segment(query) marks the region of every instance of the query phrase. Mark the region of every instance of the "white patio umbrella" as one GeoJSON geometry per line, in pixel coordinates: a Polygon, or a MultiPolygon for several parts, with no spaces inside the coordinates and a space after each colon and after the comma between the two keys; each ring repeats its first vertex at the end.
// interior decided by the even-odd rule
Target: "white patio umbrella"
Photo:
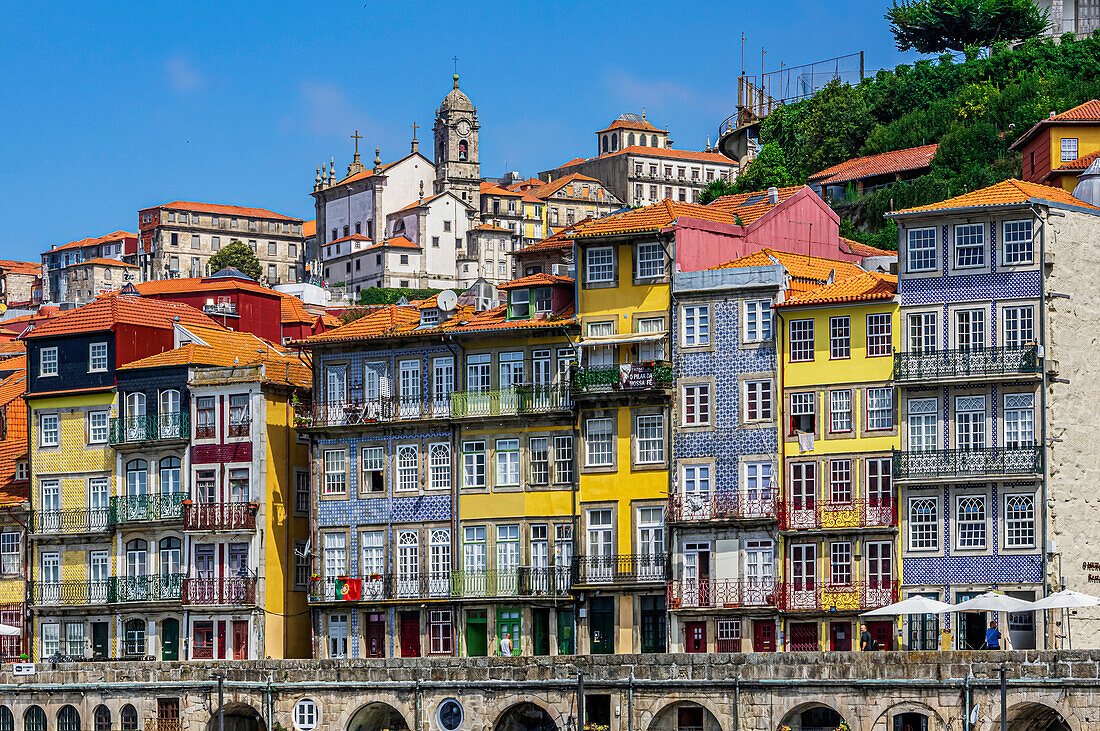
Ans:
{"type": "Polygon", "coordinates": [[[954,611],[989,611],[1006,614],[1006,616],[998,618],[998,625],[1003,628],[1001,636],[1005,643],[1007,649],[1012,649],[1007,624],[1007,614],[1034,611],[1034,603],[1012,597],[994,591],[990,591],[954,605],[954,611]]]}
{"type": "Polygon", "coordinates": [[[913,596],[886,606],[865,612],[860,616],[893,616],[931,614],[938,614],[953,611],[956,606],[923,596],[913,596]]]}
{"type": "Polygon", "coordinates": [[[21,630],[15,627],[9,626],[4,624],[0,624],[0,636],[17,636],[21,634],[21,630]]]}
{"type": "MultiPolygon", "coordinates": [[[[1031,605],[1037,610],[1082,608],[1100,606],[1100,598],[1072,590],[1063,590],[1036,601],[1031,605]]],[[[1066,636],[1070,649],[1072,649],[1072,637],[1070,629],[1069,616],[1066,616],[1066,636]]]]}

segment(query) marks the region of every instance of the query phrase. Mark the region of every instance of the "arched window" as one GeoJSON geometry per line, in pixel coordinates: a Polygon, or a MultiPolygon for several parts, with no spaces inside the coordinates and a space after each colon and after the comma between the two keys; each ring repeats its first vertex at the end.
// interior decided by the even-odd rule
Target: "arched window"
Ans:
{"type": "Polygon", "coordinates": [[[137,731],[138,727],[138,718],[136,710],[134,706],[130,704],[125,704],[120,711],[120,723],[121,731],[137,731]]]}
{"type": "Polygon", "coordinates": [[[46,731],[47,725],[47,718],[43,709],[36,705],[32,705],[24,712],[24,731],[46,731]]]}
{"type": "Polygon", "coordinates": [[[126,395],[126,417],[133,419],[146,415],[146,395],[142,392],[133,392],[126,395]]]}
{"type": "Polygon", "coordinates": [[[458,157],[459,161],[466,161],[468,158],[468,144],[466,140],[460,140],[458,147],[458,157]]]}
{"type": "Polygon", "coordinates": [[[310,699],[301,699],[295,704],[293,712],[293,727],[299,731],[312,731],[317,727],[319,719],[318,709],[316,703],[310,699]]]}
{"type": "Polygon", "coordinates": [[[602,140],[602,152],[607,153],[609,150],[609,140],[608,135],[603,135],[602,140]]]}
{"type": "Polygon", "coordinates": [[[648,140],[647,135],[643,134],[642,134],[640,135],[639,136],[639,142],[640,146],[647,146],[648,144],[648,140]]]}
{"type": "Polygon", "coordinates": [[[651,136],[651,146],[655,147],[659,147],[658,140],[657,136],[655,134],[651,136]]]}
{"type": "Polygon", "coordinates": [[[165,389],[160,392],[158,408],[158,437],[163,438],[178,438],[183,437],[181,421],[181,401],[180,392],[175,389],[165,389]]]}
{"type": "Polygon", "coordinates": [[[632,132],[628,134],[628,145],[630,146],[634,146],[635,144],[635,134],[632,132]]]}
{"type": "Polygon", "coordinates": [[[80,731],[80,719],[78,711],[71,705],[65,705],[59,711],[57,716],[58,722],[58,731],[80,731]]]}
{"type": "Polygon", "coordinates": [[[401,234],[405,232],[406,228],[404,220],[399,218],[394,224],[393,230],[393,234],[396,235],[401,234]]]}
{"type": "Polygon", "coordinates": [[[160,573],[165,576],[181,574],[181,543],[179,538],[173,537],[163,538],[159,543],[159,555],[160,573]]]}
{"type": "Polygon", "coordinates": [[[93,713],[94,731],[111,731],[111,714],[108,708],[101,704],[96,707],[93,713]]]}
{"type": "Polygon", "coordinates": [[[130,497],[145,496],[148,492],[148,465],[146,461],[141,459],[135,459],[127,463],[126,468],[126,475],[127,495],[130,497]]]}
{"type": "Polygon", "coordinates": [[[616,132],[611,135],[611,151],[613,152],[618,150],[618,137],[616,132]]]}
{"type": "Polygon", "coordinates": [[[146,541],[142,539],[136,539],[129,541],[126,545],[127,576],[134,577],[145,576],[147,572],[148,549],[148,545],[146,541]]]}
{"type": "Polygon", "coordinates": [[[14,716],[11,710],[6,706],[0,706],[0,731],[14,731],[14,716]]]}
{"type": "Polygon", "coordinates": [[[126,622],[124,626],[124,650],[126,655],[137,656],[141,656],[145,655],[146,649],[146,626],[144,620],[138,619],[133,619],[126,622]]]}
{"type": "Polygon", "coordinates": [[[165,389],[160,392],[159,397],[158,412],[162,415],[178,413],[181,407],[180,391],[175,389],[165,389]]]}
{"type": "MultiPolygon", "coordinates": [[[[167,457],[160,460],[159,475],[159,489],[162,494],[177,494],[181,492],[181,462],[179,458],[175,457],[167,457]]],[[[174,517],[170,515],[161,514],[154,517],[159,518],[174,517]]],[[[168,505],[161,505],[162,512],[168,509],[168,505]]]]}

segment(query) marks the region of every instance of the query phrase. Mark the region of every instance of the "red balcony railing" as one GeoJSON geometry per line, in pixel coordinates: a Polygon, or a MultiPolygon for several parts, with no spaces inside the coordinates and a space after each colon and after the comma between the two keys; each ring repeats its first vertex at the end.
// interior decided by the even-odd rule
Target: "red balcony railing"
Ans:
{"type": "Polygon", "coordinates": [[[844,583],[803,582],[785,582],[779,591],[780,609],[786,611],[864,611],[881,607],[896,601],[898,590],[898,582],[891,580],[873,580],[844,583]]]}
{"type": "Polygon", "coordinates": [[[693,494],[669,496],[667,514],[667,520],[671,522],[684,522],[728,520],[768,520],[777,518],[777,496],[775,490],[759,491],[754,494],[730,492],[712,493],[703,497],[693,494]]]}
{"type": "Polygon", "coordinates": [[[257,577],[223,577],[221,578],[186,578],[183,582],[182,603],[192,605],[255,605],[257,577]]]}
{"type": "Polygon", "coordinates": [[[719,638],[717,641],[717,652],[724,653],[740,653],[742,650],[742,638],[719,638]]]}
{"type": "Polygon", "coordinates": [[[214,503],[196,503],[183,501],[184,530],[229,530],[246,531],[255,529],[258,504],[246,502],[214,503]]]}
{"type": "Polygon", "coordinates": [[[758,607],[776,606],[779,600],[778,593],[780,585],[773,577],[756,579],[707,580],[675,580],[668,583],[667,604],[670,609],[758,607]]]}
{"type": "Polygon", "coordinates": [[[896,501],[892,498],[873,498],[871,499],[855,499],[844,501],[785,501],[780,504],[780,530],[827,529],[883,528],[898,526],[896,501]]]}

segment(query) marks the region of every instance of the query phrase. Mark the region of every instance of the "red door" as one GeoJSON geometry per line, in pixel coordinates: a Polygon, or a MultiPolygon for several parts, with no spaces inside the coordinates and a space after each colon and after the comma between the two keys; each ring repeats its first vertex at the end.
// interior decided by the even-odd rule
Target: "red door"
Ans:
{"type": "Polygon", "coordinates": [[[227,637],[227,621],[217,621],[217,638],[218,646],[217,655],[218,659],[226,659],[227,637]]]}
{"type": "Polygon", "coordinates": [[[793,623],[788,625],[789,641],[789,646],[791,651],[810,651],[815,652],[820,650],[818,639],[818,626],[814,623],[793,623]]]}
{"type": "Polygon", "coordinates": [[[767,620],[756,620],[753,624],[753,651],[758,652],[775,652],[775,625],[773,621],[767,620]]]}
{"type": "Polygon", "coordinates": [[[893,622],[889,621],[869,621],[866,623],[869,632],[876,641],[878,650],[893,650],[893,640],[895,632],[895,626],[893,622]]]}
{"type": "Polygon", "coordinates": [[[420,657],[420,645],[419,612],[401,612],[401,618],[400,633],[401,657],[420,657]]]}
{"type": "Polygon", "coordinates": [[[686,652],[693,653],[705,653],[707,649],[706,630],[706,622],[689,622],[685,624],[686,644],[686,652]]]}
{"type": "Polygon", "coordinates": [[[233,654],[234,658],[239,660],[248,659],[248,622],[236,620],[232,622],[233,644],[233,654]]]}
{"type": "Polygon", "coordinates": [[[852,647],[852,627],[850,622],[830,622],[830,650],[835,651],[851,651],[852,647]]]}
{"type": "Polygon", "coordinates": [[[368,614],[365,630],[366,657],[385,657],[384,643],[385,635],[385,620],[383,614],[368,614]]]}

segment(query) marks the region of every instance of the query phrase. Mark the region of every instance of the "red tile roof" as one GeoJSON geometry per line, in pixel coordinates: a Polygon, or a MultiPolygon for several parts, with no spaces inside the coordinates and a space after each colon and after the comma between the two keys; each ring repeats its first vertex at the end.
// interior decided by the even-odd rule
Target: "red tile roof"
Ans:
{"type": "Polygon", "coordinates": [[[11,260],[0,260],[0,270],[6,273],[23,274],[28,274],[40,276],[42,268],[41,264],[11,260]]]}
{"type": "Polygon", "coordinates": [[[570,277],[561,276],[544,273],[537,273],[496,285],[498,289],[505,290],[524,287],[539,286],[548,286],[558,284],[573,284],[574,279],[570,277]]]}
{"type": "Polygon", "coordinates": [[[304,221],[302,225],[302,233],[303,237],[308,238],[312,237],[316,235],[316,219],[304,221]]]}
{"type": "Polygon", "coordinates": [[[108,266],[130,268],[138,269],[138,266],[124,262],[120,260],[99,257],[68,265],[68,268],[87,265],[108,266]]]}
{"type": "Polygon", "coordinates": [[[4,413],[7,429],[5,438],[0,443],[0,506],[11,506],[30,501],[30,480],[15,481],[16,463],[27,459],[29,453],[28,440],[27,405],[22,397],[26,392],[26,373],[21,371],[13,374],[0,382],[0,410],[4,413]]]}
{"type": "Polygon", "coordinates": [[[221,215],[263,218],[292,222],[302,222],[302,219],[288,216],[265,209],[260,208],[186,201],[173,201],[160,205],[148,207],[140,210],[145,211],[160,209],[168,209],[221,215]]]}
{"type": "Polygon", "coordinates": [[[148,281],[135,285],[141,295],[174,294],[235,290],[252,292],[279,297],[279,293],[256,282],[230,277],[204,278],[199,277],[173,278],[148,281]]]}
{"type": "Polygon", "coordinates": [[[120,230],[97,237],[91,237],[73,241],[52,248],[49,252],[54,252],[64,250],[81,248],[119,241],[125,238],[137,238],[136,234],[120,230]]]}
{"type": "Polygon", "coordinates": [[[616,152],[606,154],[591,158],[575,158],[559,166],[558,169],[597,159],[604,159],[620,155],[643,155],[660,158],[719,164],[726,167],[732,167],[737,164],[723,155],[714,153],[643,146],[627,146],[616,152]]]}
{"type": "Polygon", "coordinates": [[[644,118],[639,121],[634,121],[620,118],[615,120],[607,127],[596,132],[599,134],[619,129],[636,130],[651,132],[664,132],[655,127],[644,118]]]}
{"type": "Polygon", "coordinates": [[[874,272],[863,272],[855,276],[835,280],[830,284],[808,291],[799,293],[782,303],[778,303],[774,307],[793,307],[837,303],[891,300],[896,296],[897,284],[897,276],[874,272]]]}
{"type": "Polygon", "coordinates": [[[882,256],[891,256],[896,258],[898,254],[897,251],[880,249],[852,240],[840,236],[841,249],[847,249],[849,253],[865,257],[882,256]]]}
{"type": "MultiPolygon", "coordinates": [[[[352,182],[367,179],[375,175],[373,167],[369,167],[365,170],[349,175],[335,182],[333,187],[352,182]]],[[[403,158],[389,163],[381,164],[380,169],[383,174],[389,169],[406,159],[412,155],[407,155],[403,158]]]]}
{"type": "Polygon", "coordinates": [[[581,182],[603,187],[601,182],[595,178],[574,172],[530,190],[529,193],[539,199],[545,199],[551,197],[564,187],[574,182],[581,182]]]}
{"type": "Polygon", "coordinates": [[[474,227],[469,230],[474,231],[490,231],[508,233],[513,233],[507,229],[501,227],[486,223],[474,227]]]}
{"type": "Polygon", "coordinates": [[[836,184],[878,176],[929,168],[933,157],[938,149],[938,144],[930,144],[917,147],[898,150],[862,157],[854,158],[830,167],[807,177],[807,183],[836,184]]]}
{"type": "Polygon", "coordinates": [[[163,329],[171,329],[176,319],[182,324],[221,327],[216,322],[198,310],[185,304],[137,296],[120,294],[116,292],[101,296],[90,303],[75,309],[64,311],[49,321],[36,327],[23,338],[30,339],[61,336],[81,332],[99,332],[113,329],[119,323],[163,329]]]}
{"type": "Polygon", "coordinates": [[[1063,112],[1041,120],[1019,137],[1010,147],[1019,148],[1036,135],[1047,126],[1054,124],[1093,124],[1100,123],[1100,100],[1093,99],[1063,112]]]}
{"type": "Polygon", "coordinates": [[[1056,168],[1055,168],[1046,176],[1048,179],[1061,172],[1066,171],[1081,171],[1087,169],[1100,155],[1100,149],[1090,154],[1062,163],[1056,168]]]}
{"type": "MultiPolygon", "coordinates": [[[[754,191],[752,192],[735,194],[721,197],[708,204],[710,207],[729,212],[739,218],[741,224],[747,226],[760,218],[778,205],[769,203],[766,191],[754,191]]],[[[778,189],[778,197],[779,205],[805,188],[807,186],[792,186],[778,189]]]]}
{"type": "Polygon", "coordinates": [[[523,193],[516,191],[512,191],[501,187],[496,184],[489,181],[481,181],[479,189],[480,195],[488,195],[508,197],[522,197],[523,193]]]}
{"type": "Polygon", "coordinates": [[[733,215],[715,207],[674,201],[666,199],[658,203],[592,221],[576,228],[572,236],[577,239],[651,231],[658,231],[671,225],[681,216],[734,225],[735,220],[733,215]]]}
{"type": "Polygon", "coordinates": [[[395,333],[400,326],[419,324],[420,316],[416,308],[387,305],[375,309],[366,315],[334,329],[307,339],[309,343],[320,343],[332,341],[343,341],[375,338],[395,333]]]}
{"type": "Polygon", "coordinates": [[[856,277],[864,271],[852,262],[831,259],[764,248],[764,249],[711,268],[714,269],[726,269],[781,264],[791,278],[788,284],[790,292],[804,292],[813,290],[826,284],[831,275],[834,279],[856,277]]]}
{"type": "Polygon", "coordinates": [[[304,304],[298,297],[280,292],[281,310],[281,320],[282,324],[294,324],[298,323],[311,324],[316,320],[316,316],[311,314],[305,309],[304,304]]]}
{"type": "Polygon", "coordinates": [[[1063,189],[1015,179],[1010,179],[988,187],[928,205],[915,207],[886,214],[891,217],[919,213],[971,208],[1026,205],[1035,202],[1068,205],[1094,210],[1100,212],[1100,208],[1093,206],[1074,197],[1063,189]]]}
{"type": "Polygon", "coordinates": [[[517,250],[509,253],[516,255],[521,255],[555,251],[563,251],[572,249],[574,244],[574,240],[570,237],[572,229],[563,229],[544,239],[517,250]]]}

